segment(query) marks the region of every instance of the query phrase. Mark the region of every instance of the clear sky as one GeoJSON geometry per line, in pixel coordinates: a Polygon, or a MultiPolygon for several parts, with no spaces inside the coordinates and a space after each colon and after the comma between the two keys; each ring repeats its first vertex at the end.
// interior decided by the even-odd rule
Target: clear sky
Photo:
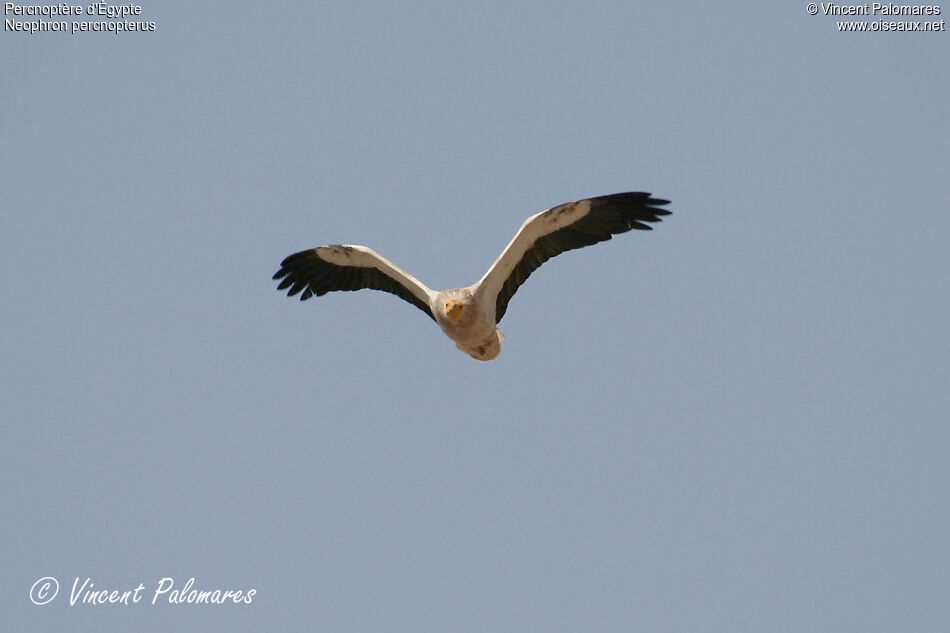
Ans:
{"type": "MultiPolygon", "coordinates": [[[[950,429],[950,203],[950,36],[946,31],[839,33],[834,16],[809,15],[806,2],[175,3],[149,0],[132,19],[155,22],[154,33],[2,33],[2,370],[3,578],[0,610],[10,631],[661,632],[937,631],[950,620],[950,429]],[[651,232],[635,232],[549,261],[518,291],[500,328],[509,336],[497,361],[477,364],[413,307],[383,292],[337,293],[301,304],[278,293],[271,278],[283,256],[318,244],[369,244],[435,289],[464,286],[479,278],[526,216],[570,199],[638,189],[671,199],[673,214],[651,232]],[[201,590],[255,590],[251,604],[150,604],[165,577],[201,590]],[[88,577],[96,590],[142,590],[139,604],[69,605],[71,588],[88,577]],[[60,594],[45,606],[30,602],[35,581],[56,577],[60,594]]],[[[925,18],[868,16],[865,23],[925,18]]]]}

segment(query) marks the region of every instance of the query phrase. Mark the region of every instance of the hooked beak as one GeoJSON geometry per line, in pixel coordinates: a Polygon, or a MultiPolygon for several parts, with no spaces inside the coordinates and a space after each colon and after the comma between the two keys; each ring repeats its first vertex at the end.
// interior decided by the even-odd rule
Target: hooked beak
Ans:
{"type": "Polygon", "coordinates": [[[460,301],[452,300],[445,303],[445,310],[446,314],[450,319],[454,320],[458,320],[461,316],[463,309],[463,305],[460,301]]]}

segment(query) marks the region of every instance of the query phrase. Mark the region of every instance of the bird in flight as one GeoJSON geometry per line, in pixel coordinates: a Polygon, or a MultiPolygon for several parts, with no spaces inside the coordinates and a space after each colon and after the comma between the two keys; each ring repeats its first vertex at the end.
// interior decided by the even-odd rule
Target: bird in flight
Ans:
{"type": "Polygon", "coordinates": [[[506,313],[510,299],[533,271],[547,260],[564,252],[608,240],[614,235],[635,229],[651,230],[649,223],[661,221],[661,217],[671,213],[662,207],[670,202],[642,192],[628,192],[590,198],[558,205],[528,218],[482,278],[470,286],[436,292],[365,245],[328,245],[301,251],[285,258],[273,279],[280,280],[277,290],[287,290],[288,296],[300,295],[300,301],[334,291],[353,291],[367,288],[389,292],[414,305],[435,321],[459,350],[480,361],[492,360],[499,355],[504,334],[496,327],[506,313]]]}

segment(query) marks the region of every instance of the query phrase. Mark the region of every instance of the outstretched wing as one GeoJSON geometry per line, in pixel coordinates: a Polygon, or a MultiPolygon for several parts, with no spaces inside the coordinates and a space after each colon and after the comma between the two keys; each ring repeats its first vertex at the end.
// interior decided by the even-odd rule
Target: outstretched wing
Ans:
{"type": "Polygon", "coordinates": [[[562,204],[528,218],[495,262],[478,283],[476,292],[488,300],[495,295],[495,323],[501,322],[511,298],[532,272],[547,260],[564,252],[608,240],[614,235],[634,229],[650,230],[649,222],[660,222],[660,216],[671,214],[661,207],[670,202],[642,192],[629,192],[603,196],[562,204]]]}
{"type": "Polygon", "coordinates": [[[277,290],[288,289],[288,296],[300,295],[300,300],[305,300],[313,296],[321,296],[331,291],[353,291],[367,288],[389,292],[416,306],[434,320],[428,301],[435,293],[408,273],[393,264],[368,247],[349,245],[330,245],[302,251],[289,256],[282,261],[280,270],[273,276],[274,281],[282,279],[277,290]]]}

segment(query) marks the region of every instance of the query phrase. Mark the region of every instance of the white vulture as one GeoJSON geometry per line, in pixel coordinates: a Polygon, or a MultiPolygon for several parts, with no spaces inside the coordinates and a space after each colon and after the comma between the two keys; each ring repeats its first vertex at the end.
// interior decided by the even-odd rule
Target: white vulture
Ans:
{"type": "Polygon", "coordinates": [[[496,327],[505,314],[511,298],[532,272],[547,260],[564,252],[611,239],[612,235],[626,232],[632,229],[649,230],[648,222],[658,222],[671,212],[661,208],[670,202],[642,192],[627,192],[591,198],[559,205],[528,218],[482,278],[470,286],[436,292],[368,247],[356,245],[327,245],[299,252],[285,258],[273,279],[280,280],[278,290],[288,289],[288,296],[300,295],[300,301],[334,291],[352,291],[367,288],[389,292],[414,305],[434,320],[461,351],[480,361],[492,360],[499,354],[504,336],[496,327]]]}

